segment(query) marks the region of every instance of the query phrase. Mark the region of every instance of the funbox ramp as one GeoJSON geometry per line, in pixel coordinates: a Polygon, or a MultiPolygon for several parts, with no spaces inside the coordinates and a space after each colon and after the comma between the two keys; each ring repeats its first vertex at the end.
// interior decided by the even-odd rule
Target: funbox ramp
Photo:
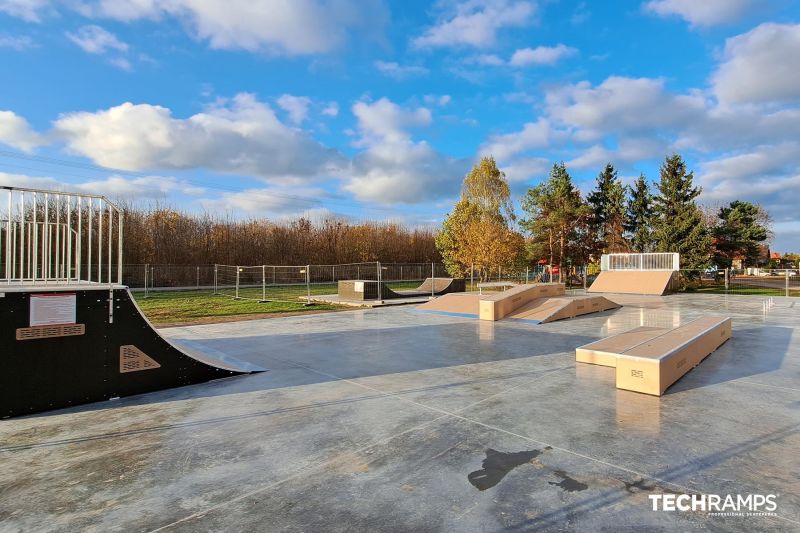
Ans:
{"type": "Polygon", "coordinates": [[[591,293],[607,293],[653,295],[664,295],[672,290],[676,273],[672,271],[601,271],[587,291],[591,293]]]}
{"type": "Polygon", "coordinates": [[[481,295],[472,293],[466,294],[448,294],[416,307],[419,311],[487,320],[513,319],[537,324],[550,322],[590,313],[603,311],[620,307],[619,305],[601,296],[565,296],[564,284],[533,284],[517,286],[504,292],[481,295]]]}
{"type": "Polygon", "coordinates": [[[338,296],[343,299],[360,301],[381,300],[422,296],[442,295],[453,293],[463,293],[466,289],[465,279],[461,278],[428,278],[415,289],[394,291],[384,282],[379,282],[375,280],[338,280],[338,296]]]}
{"type": "Polygon", "coordinates": [[[264,371],[258,367],[223,355],[219,357],[189,349],[188,353],[162,338],[140,311],[127,288],[121,286],[93,288],[82,287],[4,290],[0,301],[0,359],[3,371],[0,375],[0,417],[16,416],[209,381],[241,374],[264,371]],[[74,306],[74,319],[68,323],[39,325],[31,311],[32,296],[38,303],[46,295],[61,305],[74,306]]]}
{"type": "Polygon", "coordinates": [[[699,318],[677,328],[640,327],[576,348],[576,361],[612,367],[616,368],[616,384],[617,388],[659,396],[663,395],[667,388],[673,384],[730,338],[732,334],[732,323],[729,317],[708,316],[699,318]]]}

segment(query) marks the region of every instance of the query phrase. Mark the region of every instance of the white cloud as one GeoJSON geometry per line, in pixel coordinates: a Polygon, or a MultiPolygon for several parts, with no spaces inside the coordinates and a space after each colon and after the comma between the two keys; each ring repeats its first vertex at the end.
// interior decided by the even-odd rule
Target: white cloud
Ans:
{"type": "Polygon", "coordinates": [[[424,96],[423,99],[424,102],[429,105],[436,105],[442,107],[448,105],[451,101],[451,96],[446,94],[438,96],[429,94],[424,96]]]}
{"type": "Polygon", "coordinates": [[[30,37],[22,35],[17,36],[11,35],[0,35],[0,48],[6,48],[18,51],[23,51],[35,47],[36,45],[30,37]]]}
{"type": "Polygon", "coordinates": [[[45,140],[42,135],[35,132],[27,121],[23,118],[10,111],[0,111],[0,143],[28,152],[39,146],[45,144],[45,140]]]}
{"type": "Polygon", "coordinates": [[[584,81],[573,85],[549,90],[546,95],[547,112],[558,123],[578,129],[577,139],[584,141],[596,139],[604,134],[622,131],[644,131],[667,127],[675,129],[684,126],[698,115],[705,112],[706,102],[700,94],[676,95],[665,90],[663,80],[648,78],[631,78],[611,76],[595,87],[584,81]]]}
{"type": "Polygon", "coordinates": [[[774,145],[768,145],[757,147],[751,151],[703,162],[700,166],[699,174],[703,182],[707,184],[713,190],[717,183],[722,183],[727,181],[742,182],[741,186],[746,186],[746,180],[754,176],[765,176],[788,173],[800,169],[800,142],[795,141],[774,145]]]}
{"type": "Polygon", "coordinates": [[[80,28],[74,33],[67,32],[66,36],[86,53],[100,55],[104,54],[110,51],[115,51],[124,53],[128,51],[129,47],[127,44],[119,40],[115,35],[96,25],[88,25],[80,28]]]}
{"type": "Polygon", "coordinates": [[[132,71],[133,67],[129,60],[123,57],[116,58],[112,58],[108,60],[110,64],[122,70],[127,71],[132,71]]]}
{"type": "Polygon", "coordinates": [[[124,21],[131,21],[145,18],[154,19],[169,16],[181,19],[197,38],[208,41],[213,49],[242,49],[254,52],[295,55],[327,53],[339,48],[345,43],[350,32],[360,31],[377,38],[388,20],[388,12],[381,0],[299,0],[275,2],[257,2],[250,0],[95,0],[83,4],[82,11],[88,16],[109,18],[124,21]]]}
{"type": "Polygon", "coordinates": [[[127,103],[94,113],[81,112],[62,115],[54,124],[54,133],[64,140],[71,151],[89,158],[103,166],[128,170],[206,168],[225,173],[250,175],[270,180],[287,181],[312,178],[336,171],[344,164],[344,157],[336,151],[320,144],[305,132],[287,126],[280,122],[271,108],[251,95],[243,93],[228,101],[224,101],[186,119],[174,118],[169,109],[160,106],[127,103]]]}
{"type": "Polygon", "coordinates": [[[172,193],[179,193],[191,195],[204,194],[205,190],[173,177],[157,176],[149,176],[128,178],[117,175],[112,175],[102,179],[77,182],[69,182],[50,177],[38,177],[0,172],[0,185],[82,193],[103,195],[113,199],[137,200],[146,199],[161,199],[172,193]]]}
{"type": "Polygon", "coordinates": [[[102,195],[115,199],[123,199],[134,200],[163,198],[172,193],[179,193],[191,195],[200,195],[206,192],[204,188],[195,186],[174,177],[162,176],[125,177],[117,175],[112,175],[104,179],[78,183],[74,185],[75,190],[82,192],[102,195]]]}
{"type": "Polygon", "coordinates": [[[323,206],[327,194],[324,190],[313,187],[270,187],[268,188],[249,188],[241,191],[231,192],[225,192],[213,198],[202,198],[198,202],[207,209],[217,211],[229,211],[251,215],[265,216],[276,219],[303,215],[307,218],[317,218],[330,214],[329,210],[323,206]]]}
{"type": "Polygon", "coordinates": [[[530,157],[528,158],[518,158],[512,163],[501,168],[501,170],[505,173],[509,183],[522,185],[534,178],[545,176],[553,163],[549,159],[541,157],[530,157]]]}
{"type": "Polygon", "coordinates": [[[652,0],[644,4],[644,9],[661,16],[679,16],[694,26],[712,26],[734,22],[759,5],[758,0],[652,0]]]}
{"type": "Polygon", "coordinates": [[[339,110],[339,106],[337,102],[329,102],[322,111],[323,116],[335,117],[338,116],[339,110]]]}
{"type": "Polygon", "coordinates": [[[534,48],[525,48],[516,50],[508,62],[513,66],[522,67],[533,65],[553,65],[562,59],[576,55],[578,51],[574,48],[561,44],[552,47],[542,46],[534,48]]]}
{"type": "Polygon", "coordinates": [[[432,121],[432,116],[428,108],[420,107],[412,110],[403,108],[386,98],[382,98],[376,102],[360,101],[354,104],[352,110],[358,121],[358,128],[361,138],[357,145],[367,145],[387,140],[391,141],[398,140],[407,140],[411,137],[407,130],[408,128],[429,126],[432,121]]]}
{"type": "Polygon", "coordinates": [[[359,138],[355,145],[365,149],[354,157],[345,188],[358,198],[386,204],[395,202],[414,203],[455,194],[466,167],[466,162],[449,157],[438,152],[425,141],[414,142],[407,128],[427,126],[432,120],[430,112],[426,108],[406,109],[383,97],[375,102],[357,102],[353,107],[353,113],[357,117],[359,138]]]}
{"type": "Polygon", "coordinates": [[[481,54],[473,56],[465,58],[464,63],[469,64],[476,64],[484,66],[501,66],[505,64],[505,62],[502,58],[495,54],[481,54]]]}
{"type": "Polygon", "coordinates": [[[756,103],[775,101],[800,101],[800,69],[797,64],[796,58],[800,57],[800,25],[790,25],[765,23],[744,34],[729,38],[726,42],[724,54],[726,58],[712,77],[713,90],[720,102],[725,104],[756,103]]]}
{"type": "Polygon", "coordinates": [[[625,137],[619,140],[615,148],[611,148],[598,144],[591,146],[566,163],[569,167],[581,169],[598,169],[607,163],[611,162],[618,166],[661,158],[670,151],[669,143],[657,138],[643,137],[625,137]]]}
{"type": "Polygon", "coordinates": [[[429,72],[427,68],[421,66],[411,65],[401,65],[396,62],[392,62],[376,61],[374,64],[378,71],[387,76],[397,79],[403,79],[411,77],[424,75],[429,72]]]}
{"type": "Polygon", "coordinates": [[[290,122],[295,125],[299,125],[307,119],[311,101],[308,97],[285,94],[276,99],[277,104],[288,114],[290,122]]]}
{"type": "Polygon", "coordinates": [[[471,0],[448,6],[437,24],[427,30],[420,36],[412,40],[412,45],[417,48],[445,47],[450,46],[467,46],[483,48],[495,45],[498,30],[509,27],[519,27],[528,25],[536,12],[536,3],[529,1],[497,0],[471,0]]]}
{"type": "Polygon", "coordinates": [[[534,122],[527,122],[520,131],[511,133],[491,136],[480,150],[480,154],[491,155],[503,163],[511,157],[521,152],[533,149],[545,148],[549,145],[553,132],[548,120],[541,118],[534,122]]]}
{"type": "Polygon", "coordinates": [[[28,22],[40,22],[44,12],[50,9],[50,0],[0,0],[0,12],[4,13],[10,16],[20,18],[28,22]]]}

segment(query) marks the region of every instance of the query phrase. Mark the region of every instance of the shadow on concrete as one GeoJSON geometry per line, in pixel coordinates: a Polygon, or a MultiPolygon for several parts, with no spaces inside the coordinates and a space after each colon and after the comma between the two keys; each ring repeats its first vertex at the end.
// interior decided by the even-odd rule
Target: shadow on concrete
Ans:
{"type": "Polygon", "coordinates": [[[779,370],[791,344],[793,329],[786,327],[760,325],[747,328],[734,327],[733,336],[717,350],[706,358],[696,367],[690,371],[666,391],[666,395],[704,387],[779,370]]]}
{"type": "MultiPolygon", "coordinates": [[[[191,341],[194,347],[206,346],[211,349],[268,369],[265,373],[234,377],[193,385],[29,415],[24,418],[35,418],[121,407],[254,392],[328,382],[482,363],[542,356],[573,351],[578,346],[593,341],[594,337],[564,334],[533,329],[528,333],[521,333],[519,328],[507,328],[501,324],[476,321],[459,322],[411,327],[371,328],[337,332],[274,334],[227,338],[215,338],[191,341]]],[[[439,387],[453,387],[526,375],[523,371],[505,375],[459,381],[439,387]]],[[[407,391],[419,392],[425,388],[407,391]]]]}

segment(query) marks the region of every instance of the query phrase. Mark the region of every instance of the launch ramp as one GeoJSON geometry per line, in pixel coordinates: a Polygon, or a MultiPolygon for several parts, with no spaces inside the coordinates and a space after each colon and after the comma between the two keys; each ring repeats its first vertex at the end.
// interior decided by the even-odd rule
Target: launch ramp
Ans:
{"type": "Polygon", "coordinates": [[[533,301],[511,314],[506,318],[539,324],[576,317],[582,315],[614,309],[622,306],[601,296],[566,296],[553,298],[541,298],[533,301]]]}
{"type": "Polygon", "coordinates": [[[551,322],[590,313],[603,311],[620,307],[621,306],[601,296],[565,296],[564,284],[541,284],[521,285],[499,293],[489,294],[448,294],[416,307],[420,311],[492,321],[503,319],[512,319],[535,324],[551,322]]]}

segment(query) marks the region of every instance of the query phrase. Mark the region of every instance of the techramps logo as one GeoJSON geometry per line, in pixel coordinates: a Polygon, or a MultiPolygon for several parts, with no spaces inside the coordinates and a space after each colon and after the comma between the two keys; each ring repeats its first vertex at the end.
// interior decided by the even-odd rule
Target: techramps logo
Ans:
{"type": "Polygon", "coordinates": [[[648,494],[653,511],[682,512],[705,512],[709,516],[744,517],[769,516],[776,517],[778,494],[729,494],[725,495],[711,494],[648,494]]]}

